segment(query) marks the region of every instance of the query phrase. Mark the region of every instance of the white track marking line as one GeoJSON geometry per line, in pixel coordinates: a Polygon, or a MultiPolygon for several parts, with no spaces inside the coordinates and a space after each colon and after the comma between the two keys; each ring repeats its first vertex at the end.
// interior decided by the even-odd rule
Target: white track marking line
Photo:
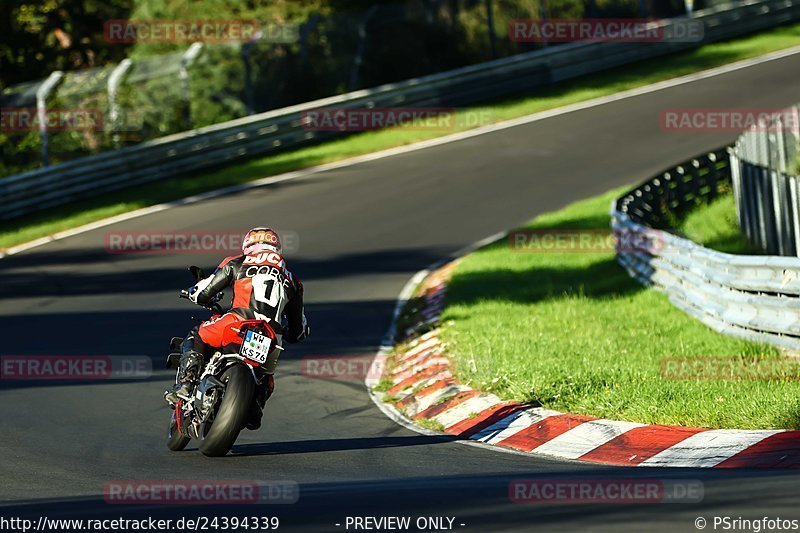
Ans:
{"type": "Polygon", "coordinates": [[[294,179],[303,178],[322,172],[338,169],[467,139],[494,132],[622,100],[702,80],[788,57],[800,53],[800,45],[758,57],[741,61],[653,84],[513,119],[471,130],[343,160],[264,178],[243,184],[226,187],[174,201],[159,204],[102,220],[12,247],[0,253],[0,258],[15,254],[59,240],[113,224],[155,213],[179,206],[191,204],[229,194],[294,179]]]}

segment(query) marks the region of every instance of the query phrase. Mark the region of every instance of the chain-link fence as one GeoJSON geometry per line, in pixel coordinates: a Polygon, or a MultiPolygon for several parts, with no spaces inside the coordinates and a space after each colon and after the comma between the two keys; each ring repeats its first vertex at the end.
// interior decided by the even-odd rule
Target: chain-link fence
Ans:
{"type": "MultiPolygon", "coordinates": [[[[277,38],[262,26],[258,34],[246,39],[192,45],[188,42],[135,43],[130,59],[121,64],[72,72],[66,74],[4,89],[0,97],[4,123],[0,131],[0,176],[14,174],[46,164],[67,161],[85,155],[116,149],[170,134],[357,89],[391,83],[549,46],[547,42],[513,42],[508,35],[508,23],[515,19],[578,19],[582,17],[668,17],[682,14],[686,8],[685,0],[592,0],[585,2],[564,0],[409,0],[403,2],[375,4],[364,10],[307,15],[303,20],[286,21],[282,24],[293,29],[277,38]],[[37,98],[48,114],[37,111],[37,98]]],[[[714,2],[695,0],[696,9],[714,2]]]]}

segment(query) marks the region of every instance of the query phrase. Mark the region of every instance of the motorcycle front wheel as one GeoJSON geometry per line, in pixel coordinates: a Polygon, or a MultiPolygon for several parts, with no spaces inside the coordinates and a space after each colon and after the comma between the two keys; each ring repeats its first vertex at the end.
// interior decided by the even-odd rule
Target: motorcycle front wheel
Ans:
{"type": "Polygon", "coordinates": [[[230,451],[244,426],[247,421],[254,398],[255,386],[250,370],[242,364],[234,364],[222,374],[221,381],[226,384],[221,403],[215,417],[212,421],[206,422],[199,448],[204,455],[212,457],[224,456],[230,451]]]}
{"type": "Polygon", "coordinates": [[[173,410],[172,413],[169,427],[168,440],[167,445],[170,450],[175,451],[181,451],[188,445],[190,438],[185,436],[178,430],[177,419],[177,410],[173,410]]]}

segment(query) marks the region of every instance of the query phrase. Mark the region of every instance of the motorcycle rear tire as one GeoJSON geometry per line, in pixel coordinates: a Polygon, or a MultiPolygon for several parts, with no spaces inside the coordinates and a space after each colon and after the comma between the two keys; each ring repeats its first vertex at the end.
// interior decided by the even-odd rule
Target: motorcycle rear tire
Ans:
{"type": "Polygon", "coordinates": [[[206,431],[199,445],[200,451],[205,455],[211,457],[218,457],[226,455],[231,449],[248,419],[251,406],[254,400],[255,384],[249,369],[242,364],[235,364],[224,372],[221,379],[226,385],[221,404],[215,417],[206,431]]]}

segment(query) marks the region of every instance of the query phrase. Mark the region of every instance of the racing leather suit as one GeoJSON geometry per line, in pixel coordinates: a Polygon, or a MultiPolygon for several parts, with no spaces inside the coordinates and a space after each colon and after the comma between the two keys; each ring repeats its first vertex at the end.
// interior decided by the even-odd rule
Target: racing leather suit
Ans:
{"type": "MultiPolygon", "coordinates": [[[[267,251],[250,255],[231,256],[223,260],[213,274],[195,285],[190,292],[192,300],[201,305],[209,304],[220,291],[233,286],[233,301],[231,310],[221,316],[203,323],[191,331],[182,344],[178,379],[182,382],[196,380],[213,348],[222,348],[222,332],[232,323],[254,318],[268,320],[278,336],[277,346],[281,345],[283,339],[291,343],[298,342],[307,336],[308,329],[303,306],[303,285],[287,267],[284,257],[276,252],[267,251]],[[285,330],[281,325],[281,320],[285,317],[287,326],[285,330]]],[[[266,372],[271,375],[275,371],[280,350],[276,348],[269,356],[266,366],[266,372]]]]}

